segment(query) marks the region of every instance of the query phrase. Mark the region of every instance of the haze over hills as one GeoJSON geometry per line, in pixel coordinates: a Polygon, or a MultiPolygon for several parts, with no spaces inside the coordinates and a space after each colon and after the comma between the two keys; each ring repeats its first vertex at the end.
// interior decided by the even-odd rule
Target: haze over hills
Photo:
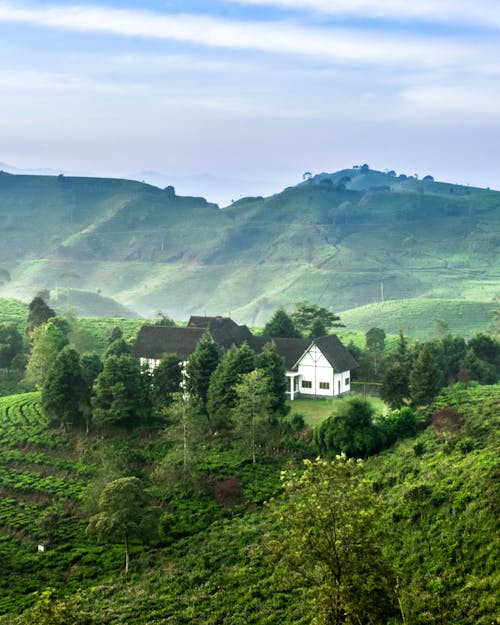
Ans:
{"type": "Polygon", "coordinates": [[[3,243],[0,250],[1,296],[30,297],[41,288],[98,291],[147,317],[159,310],[179,320],[192,313],[230,314],[237,320],[255,324],[266,320],[276,306],[306,299],[340,311],[381,301],[417,298],[459,299],[491,304],[499,290],[500,192],[437,182],[428,176],[422,180],[363,167],[316,175],[271,197],[246,197],[222,209],[202,198],[177,196],[172,186],[162,189],[143,183],[118,179],[0,174],[0,230],[3,243]]]}

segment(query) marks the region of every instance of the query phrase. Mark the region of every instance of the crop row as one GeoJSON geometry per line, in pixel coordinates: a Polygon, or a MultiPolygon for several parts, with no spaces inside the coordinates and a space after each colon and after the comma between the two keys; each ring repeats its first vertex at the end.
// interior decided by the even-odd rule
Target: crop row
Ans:
{"type": "Polygon", "coordinates": [[[48,422],[41,409],[39,393],[27,393],[18,395],[4,397],[0,398],[0,445],[11,447],[18,445],[30,445],[53,448],[68,446],[67,437],[48,428],[48,422]]]}
{"type": "Polygon", "coordinates": [[[7,449],[2,451],[0,458],[0,466],[7,465],[13,462],[27,463],[44,467],[49,467],[61,471],[66,471],[82,475],[88,474],[89,466],[82,463],[64,459],[49,455],[42,452],[27,452],[16,449],[7,449]]]}
{"type": "Polygon", "coordinates": [[[14,490],[19,490],[25,492],[32,492],[45,493],[63,498],[71,498],[78,499],[82,494],[85,487],[85,483],[75,480],[65,479],[54,476],[42,476],[38,473],[3,467],[0,470],[0,481],[1,485],[14,490]]]}
{"type": "Polygon", "coordinates": [[[36,523],[39,516],[43,510],[45,504],[30,505],[9,497],[2,497],[0,500],[0,526],[6,526],[12,529],[23,531],[32,535],[36,532],[36,523]]]}

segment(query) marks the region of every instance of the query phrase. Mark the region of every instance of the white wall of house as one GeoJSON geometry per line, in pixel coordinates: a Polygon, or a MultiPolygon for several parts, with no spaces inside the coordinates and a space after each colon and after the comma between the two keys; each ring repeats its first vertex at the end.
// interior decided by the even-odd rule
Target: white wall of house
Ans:
{"type": "Polygon", "coordinates": [[[316,396],[331,397],[344,394],[350,390],[350,372],[335,372],[331,365],[316,345],[312,345],[306,353],[301,358],[297,366],[298,373],[300,374],[299,383],[299,391],[302,396],[316,396]]]}

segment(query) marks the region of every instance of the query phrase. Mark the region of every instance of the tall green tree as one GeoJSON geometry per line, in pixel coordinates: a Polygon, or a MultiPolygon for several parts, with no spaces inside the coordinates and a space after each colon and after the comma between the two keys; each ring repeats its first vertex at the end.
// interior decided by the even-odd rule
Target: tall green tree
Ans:
{"type": "Polygon", "coordinates": [[[179,357],[174,354],[167,354],[161,359],[159,364],[153,371],[151,375],[151,381],[152,399],[155,410],[160,411],[164,408],[168,407],[172,404],[175,395],[179,394],[181,390],[182,372],[181,365],[179,361],[179,357]]]}
{"type": "Polygon", "coordinates": [[[442,385],[442,373],[435,358],[433,356],[428,346],[424,345],[421,349],[413,366],[410,373],[409,382],[410,397],[413,405],[426,405],[430,403],[438,393],[442,385]]]}
{"type": "Polygon", "coordinates": [[[0,322],[0,368],[10,368],[15,358],[22,354],[23,350],[23,340],[15,324],[10,322],[0,322]]]}
{"type": "Polygon", "coordinates": [[[275,311],[272,317],[264,327],[263,330],[263,335],[271,337],[292,338],[300,338],[301,334],[295,326],[293,320],[286,312],[282,306],[275,311]]]}
{"type": "Polygon", "coordinates": [[[218,346],[212,339],[207,331],[199,341],[195,350],[191,356],[186,366],[186,389],[189,396],[200,404],[202,410],[206,415],[207,409],[208,391],[211,377],[220,361],[220,351],[218,346]]]}
{"type": "Polygon", "coordinates": [[[262,370],[267,375],[269,393],[271,414],[275,417],[281,417],[286,415],[289,411],[286,394],[288,389],[284,360],[278,353],[276,349],[275,343],[272,342],[265,345],[262,351],[256,356],[255,363],[256,368],[262,370]]]}
{"type": "Polygon", "coordinates": [[[327,334],[328,330],[334,327],[346,327],[340,322],[340,317],[328,309],[315,304],[312,304],[306,301],[295,302],[295,310],[291,313],[291,318],[298,331],[304,336],[311,338],[315,338],[327,334]],[[320,326],[322,328],[323,334],[318,334],[320,326]]]}
{"type": "Polygon", "coordinates": [[[36,327],[42,325],[52,318],[56,316],[56,312],[47,304],[44,298],[38,295],[33,298],[29,304],[29,310],[27,320],[27,327],[30,331],[36,327]]]}
{"type": "Polygon", "coordinates": [[[284,498],[273,505],[279,532],[272,544],[272,550],[280,556],[289,576],[297,583],[313,589],[316,599],[315,622],[319,625],[383,625],[395,614],[395,608],[391,593],[392,572],[382,553],[384,538],[378,501],[364,477],[362,462],[340,456],[330,461],[319,459],[315,461],[305,460],[305,471],[289,471],[284,474],[284,498]]]}
{"type": "Polygon", "coordinates": [[[138,425],[145,425],[152,417],[152,408],[150,396],[150,377],[141,372],[139,361],[127,355],[120,356],[111,356],[105,360],[103,371],[98,375],[94,388],[92,400],[93,420],[96,425],[104,427],[114,425],[128,427],[138,425]]]}
{"type": "Polygon", "coordinates": [[[232,412],[237,431],[251,450],[253,464],[256,464],[256,452],[259,432],[269,424],[271,413],[271,398],[269,386],[269,377],[264,369],[255,369],[242,375],[239,382],[235,386],[235,406],[232,412]]]}
{"type": "Polygon", "coordinates": [[[255,354],[245,342],[241,347],[232,348],[226,352],[211,377],[208,392],[207,406],[209,419],[210,424],[214,427],[228,427],[232,425],[231,412],[236,403],[236,393],[235,386],[240,380],[240,376],[253,370],[254,366],[255,354]]]}
{"type": "Polygon", "coordinates": [[[73,348],[65,347],[56,357],[42,386],[41,393],[41,403],[44,410],[51,422],[58,422],[66,428],[71,425],[77,425],[83,421],[82,404],[85,398],[85,382],[81,370],[79,354],[73,348]]]}
{"type": "Polygon", "coordinates": [[[57,355],[68,343],[67,337],[57,324],[52,320],[35,328],[32,334],[32,350],[27,364],[25,381],[27,385],[31,386],[42,387],[48,374],[48,372],[57,355]]]}
{"type": "Polygon", "coordinates": [[[125,573],[129,572],[130,554],[130,544],[135,541],[140,543],[149,542],[157,538],[159,510],[151,505],[149,498],[143,488],[141,481],[136,477],[123,477],[106,484],[99,498],[99,512],[90,518],[87,528],[87,534],[96,537],[99,542],[112,542],[123,543],[125,551],[125,573]]]}
{"type": "Polygon", "coordinates": [[[385,345],[386,333],[382,328],[375,327],[371,327],[365,334],[365,339],[366,347],[369,351],[374,352],[382,353],[384,349],[385,345]]]}
{"type": "Polygon", "coordinates": [[[398,409],[406,405],[410,395],[409,382],[409,373],[406,365],[395,361],[386,371],[382,380],[380,391],[380,397],[393,409],[398,409]]]}

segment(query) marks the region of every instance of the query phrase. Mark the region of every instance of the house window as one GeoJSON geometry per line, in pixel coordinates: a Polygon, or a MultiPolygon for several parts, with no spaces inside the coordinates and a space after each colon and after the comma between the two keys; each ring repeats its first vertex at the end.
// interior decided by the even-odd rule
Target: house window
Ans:
{"type": "Polygon", "coordinates": [[[301,383],[301,387],[304,388],[312,388],[312,382],[310,381],[302,380],[301,383]]]}
{"type": "Polygon", "coordinates": [[[327,382],[320,382],[319,384],[319,388],[322,389],[328,389],[330,388],[330,384],[327,382]]]}
{"type": "Polygon", "coordinates": [[[345,378],[344,384],[346,385],[344,386],[349,386],[350,382],[350,378],[345,378]]]}

